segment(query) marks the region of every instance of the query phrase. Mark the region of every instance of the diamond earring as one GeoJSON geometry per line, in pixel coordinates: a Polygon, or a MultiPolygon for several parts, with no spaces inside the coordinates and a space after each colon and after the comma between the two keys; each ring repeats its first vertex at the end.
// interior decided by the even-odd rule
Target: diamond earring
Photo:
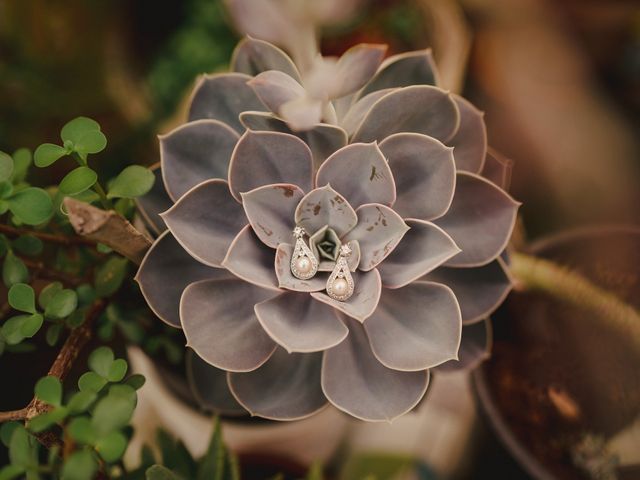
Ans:
{"type": "Polygon", "coordinates": [[[354,282],[348,266],[347,259],[351,253],[351,248],[345,244],[341,246],[339,256],[335,266],[327,282],[326,289],[329,296],[334,299],[340,301],[344,301],[348,299],[353,295],[354,289],[354,282]]]}
{"type": "Polygon", "coordinates": [[[318,260],[310,249],[306,244],[303,239],[306,232],[302,227],[296,226],[293,232],[296,240],[291,260],[290,266],[292,274],[297,278],[303,280],[307,280],[313,277],[317,272],[319,264],[318,260]]]}

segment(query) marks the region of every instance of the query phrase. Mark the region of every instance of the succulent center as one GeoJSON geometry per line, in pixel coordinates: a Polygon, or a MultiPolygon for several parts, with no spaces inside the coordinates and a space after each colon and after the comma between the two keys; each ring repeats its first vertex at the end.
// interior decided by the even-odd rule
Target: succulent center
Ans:
{"type": "Polygon", "coordinates": [[[324,226],[310,237],[309,244],[312,251],[316,254],[319,259],[324,259],[332,261],[336,261],[339,255],[342,244],[336,232],[328,226],[324,226]]]}

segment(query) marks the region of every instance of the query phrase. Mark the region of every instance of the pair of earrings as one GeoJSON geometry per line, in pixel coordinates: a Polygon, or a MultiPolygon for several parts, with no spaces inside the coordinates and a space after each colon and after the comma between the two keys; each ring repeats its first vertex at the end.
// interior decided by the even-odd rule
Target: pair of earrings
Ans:
{"type": "MultiPolygon", "coordinates": [[[[350,247],[346,244],[341,246],[338,259],[334,268],[327,281],[326,288],[327,294],[332,298],[339,301],[345,301],[353,295],[354,289],[354,282],[349,269],[347,259],[351,253],[350,247]]],[[[306,234],[305,230],[297,225],[292,233],[296,239],[290,266],[292,274],[297,278],[303,280],[307,280],[313,277],[317,273],[319,265],[319,261],[306,243],[303,238],[306,234]]]]}

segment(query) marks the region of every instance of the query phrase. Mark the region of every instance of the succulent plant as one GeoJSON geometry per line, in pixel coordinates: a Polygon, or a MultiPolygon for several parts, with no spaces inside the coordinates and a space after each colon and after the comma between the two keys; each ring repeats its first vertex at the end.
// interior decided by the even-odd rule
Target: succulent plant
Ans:
{"type": "MultiPolygon", "coordinates": [[[[381,46],[357,45],[329,68],[334,74],[314,90],[283,51],[264,41],[248,38],[238,45],[231,62],[232,73],[203,76],[195,87],[186,124],[161,137],[161,173],[166,193],[159,186],[139,204],[144,216],[160,234],[141,265],[137,278],[151,309],[167,324],[183,329],[191,355],[189,376],[197,397],[210,408],[227,414],[244,410],[268,419],[291,420],[307,417],[331,403],[356,418],[373,421],[390,420],[413,409],[426,393],[431,369],[472,367],[485,356],[491,333],[486,318],[506,296],[512,283],[502,256],[513,229],[518,205],[504,190],[509,166],[497,154],[487,153],[487,138],[482,114],[467,101],[436,86],[439,78],[429,51],[412,52],[383,59],[381,46]],[[317,271],[308,278],[291,266],[299,240],[317,261],[317,271]],[[335,279],[351,279],[352,296],[337,295],[347,287],[335,279]]],[[[311,267],[305,262],[299,264],[305,274],[311,267]]]]}

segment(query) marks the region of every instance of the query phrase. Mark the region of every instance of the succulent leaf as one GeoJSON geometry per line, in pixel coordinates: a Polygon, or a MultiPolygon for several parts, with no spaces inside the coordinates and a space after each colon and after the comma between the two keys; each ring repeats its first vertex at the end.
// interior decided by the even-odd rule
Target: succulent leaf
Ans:
{"type": "Polygon", "coordinates": [[[330,185],[343,195],[352,207],[356,208],[364,204],[375,203],[392,206],[396,197],[396,190],[393,175],[383,154],[376,143],[355,143],[339,150],[325,161],[318,171],[316,181],[317,186],[330,185]]]}
{"type": "Polygon", "coordinates": [[[295,213],[295,222],[311,234],[327,225],[331,226],[336,232],[340,236],[344,235],[356,225],[357,221],[357,216],[354,210],[349,204],[344,197],[334,190],[329,184],[320,188],[317,188],[308,193],[300,202],[295,213]]]}
{"type": "Polygon", "coordinates": [[[462,329],[460,310],[452,290],[444,285],[430,282],[415,282],[397,290],[384,290],[377,310],[364,324],[374,355],[384,365],[395,370],[406,371],[419,371],[431,368],[453,359],[457,359],[462,329]]]}
{"type": "Polygon", "coordinates": [[[393,133],[408,132],[424,134],[445,142],[451,138],[458,129],[460,120],[458,108],[450,94],[436,87],[428,86],[410,86],[393,91],[379,99],[371,108],[365,116],[360,126],[353,136],[352,142],[364,142],[381,141],[393,133]]]}
{"type": "Polygon", "coordinates": [[[205,75],[199,79],[192,95],[188,117],[189,121],[204,119],[212,119],[221,121],[240,133],[245,130],[239,120],[239,116],[241,112],[249,110],[264,111],[264,106],[247,83],[252,77],[239,73],[227,73],[223,74],[205,75]]]}
{"type": "Polygon", "coordinates": [[[273,290],[279,290],[277,278],[274,271],[274,251],[263,244],[254,233],[250,225],[246,225],[238,234],[231,244],[225,258],[222,263],[222,266],[238,277],[250,283],[263,288],[273,290]]]}
{"type": "Polygon", "coordinates": [[[295,136],[277,132],[256,132],[248,130],[240,139],[232,155],[229,170],[229,182],[232,195],[241,202],[241,193],[247,192],[263,185],[282,183],[288,183],[296,185],[304,191],[310,191],[312,179],[312,156],[308,146],[301,140],[295,136]],[[296,164],[295,168],[291,168],[291,159],[295,159],[296,164]]]}
{"type": "Polygon", "coordinates": [[[180,317],[187,343],[203,360],[217,368],[228,371],[243,372],[254,370],[267,361],[276,349],[276,345],[260,325],[254,311],[254,305],[269,298],[274,293],[253,286],[241,280],[205,280],[193,283],[186,288],[183,294],[180,306],[180,317]]]}
{"type": "Polygon", "coordinates": [[[292,232],[295,226],[294,221],[295,209],[304,195],[303,191],[295,185],[289,184],[274,184],[262,186],[241,195],[245,213],[255,233],[264,244],[275,249],[281,244],[292,241],[293,237],[292,232]]]}
{"type": "Polygon", "coordinates": [[[448,212],[442,217],[436,220],[436,224],[445,230],[462,250],[459,254],[449,260],[446,265],[460,267],[475,267],[485,265],[499,256],[506,246],[509,240],[515,223],[517,211],[520,204],[514,200],[506,193],[487,180],[477,175],[460,171],[457,175],[455,196],[448,212]],[[478,202],[478,198],[482,198],[482,202],[478,202]]]}
{"type": "Polygon", "coordinates": [[[295,352],[303,353],[318,352],[334,347],[342,341],[348,335],[348,330],[344,324],[336,315],[331,307],[315,300],[305,293],[288,292],[255,305],[255,312],[262,326],[272,339],[290,353],[295,352]]]}
{"type": "Polygon", "coordinates": [[[481,321],[493,312],[503,301],[514,285],[506,266],[501,258],[497,259],[483,266],[475,268],[456,268],[440,267],[420,279],[447,284],[453,291],[461,308],[463,324],[467,325],[481,321]]]}
{"type": "Polygon", "coordinates": [[[406,223],[410,228],[403,238],[401,244],[378,266],[384,287],[393,289],[402,287],[414,281],[438,267],[451,258],[459,254],[460,250],[452,238],[443,230],[432,223],[415,219],[407,219],[406,223]]]}
{"type": "Polygon", "coordinates": [[[290,354],[279,348],[269,360],[257,370],[247,373],[230,373],[228,378],[230,387],[232,392],[241,405],[251,413],[268,419],[285,420],[298,420],[312,415],[325,407],[327,401],[322,391],[320,381],[322,361],[322,354],[318,353],[308,354],[290,354]]]}
{"type": "Polygon", "coordinates": [[[349,334],[344,342],[324,353],[322,369],[322,388],[325,395],[336,407],[357,418],[368,421],[390,421],[412,410],[424,396],[429,382],[429,372],[425,370],[416,372],[404,372],[390,369],[381,364],[372,353],[364,328],[356,322],[348,321],[349,334]]]}
{"type": "Polygon", "coordinates": [[[153,312],[162,320],[173,327],[180,328],[179,306],[182,293],[188,285],[200,280],[210,279],[233,278],[227,270],[206,266],[194,259],[175,239],[170,232],[166,231],[158,239],[147,253],[141,264],[136,277],[142,293],[153,312]]]}
{"type": "Polygon", "coordinates": [[[436,139],[424,135],[412,133],[399,133],[388,137],[380,144],[380,148],[387,159],[395,181],[397,196],[396,201],[393,206],[394,210],[404,218],[415,218],[425,220],[432,220],[445,214],[450,206],[454,195],[456,175],[454,156],[451,148],[447,147],[436,139]]]}
{"type": "Polygon", "coordinates": [[[449,145],[454,147],[454,154],[456,165],[459,170],[469,171],[473,173],[480,173],[483,167],[487,150],[487,133],[484,118],[484,113],[479,110],[468,101],[458,95],[452,94],[452,98],[457,104],[460,114],[460,125],[455,135],[448,142],[449,145]]]}
{"type": "Polygon", "coordinates": [[[227,180],[230,157],[240,136],[231,128],[218,120],[199,120],[188,123],[177,128],[165,135],[159,137],[160,143],[161,165],[163,178],[167,191],[172,199],[176,201],[189,190],[204,181],[216,178],[227,180]]]}
{"type": "Polygon", "coordinates": [[[227,181],[214,179],[202,183],[190,190],[169,210],[162,214],[162,218],[177,241],[197,260],[209,266],[220,267],[233,240],[240,230],[248,223],[241,205],[231,197],[227,181]]]}

